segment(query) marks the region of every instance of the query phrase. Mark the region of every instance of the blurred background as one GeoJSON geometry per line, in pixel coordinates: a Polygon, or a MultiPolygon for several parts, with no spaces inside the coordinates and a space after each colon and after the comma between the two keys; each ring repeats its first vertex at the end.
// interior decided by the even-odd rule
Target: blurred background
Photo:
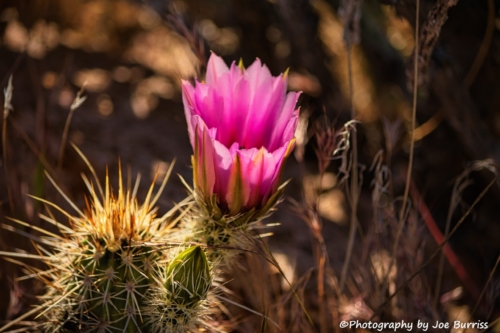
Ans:
{"type": "MultiPolygon", "coordinates": [[[[304,92],[300,100],[301,112],[295,155],[290,158],[282,180],[292,179],[285,192],[287,197],[269,222],[281,222],[267,241],[283,272],[252,256],[242,256],[241,268],[227,284],[235,301],[277,320],[283,332],[337,332],[339,319],[430,320],[461,318],[493,322],[500,314],[500,273],[493,271],[500,254],[500,191],[496,183],[488,190],[450,239],[447,258],[438,255],[390,302],[380,307],[385,299],[414,274],[434,254],[443,235],[453,228],[494,177],[500,156],[500,0],[421,0],[419,4],[420,50],[412,180],[408,210],[401,236],[397,236],[399,213],[406,183],[412,127],[416,0],[209,0],[0,0],[0,86],[5,88],[13,75],[12,109],[4,120],[0,184],[0,223],[11,224],[5,217],[14,217],[49,229],[37,216],[44,208],[26,194],[45,197],[70,210],[44,175],[44,169],[54,176],[61,187],[80,207],[84,204],[84,184],[79,175],[90,171],[68,142],[73,142],[82,150],[103,180],[108,166],[112,181],[116,181],[118,158],[131,176],[140,173],[143,179],[138,196],[143,197],[157,169],[161,180],[173,159],[177,159],[174,171],[189,181],[191,152],[183,113],[180,79],[202,78],[211,50],[224,58],[227,64],[242,59],[246,67],[259,57],[275,76],[289,68],[289,89],[304,92]],[[336,159],[332,154],[348,120],[357,119],[355,145],[336,159]],[[343,161],[351,161],[354,149],[359,163],[359,195],[354,194],[343,161]],[[299,292],[313,323],[307,321],[283,274],[299,292]],[[86,100],[76,109],[70,109],[83,84],[86,100]],[[356,219],[354,244],[348,237],[353,215],[356,219]],[[66,146],[61,157],[61,142],[66,146]]],[[[0,264],[0,320],[7,321],[27,311],[42,290],[39,283],[18,278],[24,274],[19,266],[3,260],[0,264]]],[[[227,303],[224,318],[234,332],[279,331],[274,325],[262,325],[262,317],[227,303]]],[[[160,201],[160,211],[165,211],[184,198],[187,193],[178,177],[172,177],[160,201]]],[[[0,251],[34,251],[29,239],[0,229],[0,251]]]]}

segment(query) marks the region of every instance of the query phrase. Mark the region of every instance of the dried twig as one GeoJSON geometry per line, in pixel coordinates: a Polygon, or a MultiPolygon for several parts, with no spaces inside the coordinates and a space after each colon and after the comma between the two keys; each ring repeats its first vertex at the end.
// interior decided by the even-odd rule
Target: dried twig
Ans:
{"type": "MultiPolygon", "coordinates": [[[[353,45],[359,43],[360,36],[359,26],[359,22],[361,18],[361,11],[363,0],[343,0],[339,12],[343,20],[344,28],[344,39],[346,43],[348,66],[348,71],[350,94],[351,119],[355,120],[356,116],[353,99],[354,93],[352,66],[352,58],[351,53],[353,45]]],[[[339,288],[342,292],[346,280],[347,272],[352,254],[357,227],[357,211],[360,187],[359,185],[357,139],[357,133],[353,130],[352,137],[352,152],[351,156],[352,162],[351,172],[350,193],[351,218],[349,234],[349,239],[344,264],[341,273],[339,288]]]]}
{"type": "MultiPolygon", "coordinates": [[[[346,280],[348,269],[354,246],[356,231],[358,229],[357,212],[358,202],[360,191],[360,184],[357,153],[357,134],[355,129],[351,132],[352,144],[352,148],[350,162],[350,178],[351,176],[350,188],[348,194],[351,211],[351,220],[349,234],[349,239],[344,264],[342,268],[339,286],[340,291],[342,291],[346,280]]],[[[341,168],[347,166],[343,163],[347,160],[343,158],[343,162],[341,168]]],[[[345,153],[344,157],[347,153],[347,149],[345,153]]]]}
{"type": "Polygon", "coordinates": [[[409,89],[413,89],[415,84],[421,86],[427,83],[429,78],[429,62],[436,43],[441,32],[441,29],[447,19],[447,13],[449,9],[457,4],[458,0],[438,0],[427,14],[427,18],[423,25],[419,34],[419,1],[417,0],[417,4],[416,15],[417,17],[415,29],[415,33],[420,35],[415,42],[415,47],[413,57],[411,57],[407,67],[407,84],[409,89]]]}
{"type": "Polygon", "coordinates": [[[338,13],[341,18],[342,18],[344,30],[344,39],[346,43],[347,48],[350,48],[351,46],[360,42],[360,26],[361,12],[363,0],[342,0],[338,13]]]}
{"type": "Polygon", "coordinates": [[[85,83],[84,83],[70,107],[70,111],[67,118],[63,132],[59,154],[57,168],[58,172],[61,169],[63,161],[65,148],[71,120],[73,116],[75,110],[80,107],[82,103],[86,100],[87,96],[82,96],[85,87],[85,83]]]}
{"type": "MultiPolygon", "coordinates": [[[[417,61],[419,53],[419,22],[420,0],[416,0],[416,15],[415,38],[414,61],[414,68],[413,77],[414,81],[413,88],[412,121],[411,126],[411,135],[409,159],[402,205],[399,217],[399,221],[391,255],[389,267],[386,274],[385,280],[387,279],[388,275],[391,270],[394,263],[397,249],[399,245],[399,241],[403,230],[405,218],[406,209],[410,187],[414,153],[416,119],[418,79],[418,63],[417,61]]],[[[385,293],[387,286],[387,282],[384,286],[383,294],[385,293]]]]}
{"type": "Polygon", "coordinates": [[[10,122],[11,124],[17,131],[22,137],[26,143],[37,157],[44,167],[49,173],[51,176],[55,177],[55,171],[50,165],[43,154],[42,154],[33,141],[16,121],[14,118],[10,118],[10,122]]]}
{"type": "Polygon", "coordinates": [[[13,109],[11,102],[13,94],[12,74],[9,79],[7,87],[4,90],[4,110],[3,115],[2,138],[3,162],[5,175],[5,179],[8,192],[9,202],[11,211],[14,211],[14,206],[12,190],[10,184],[10,179],[8,167],[7,141],[7,120],[10,113],[13,109]]]}
{"type": "Polygon", "coordinates": [[[469,320],[468,321],[470,322],[478,307],[482,298],[484,295],[495,273],[497,268],[500,263],[500,255],[499,255],[495,264],[489,276],[481,293],[478,298],[474,307],[469,316],[469,320]]]}
{"type": "Polygon", "coordinates": [[[198,31],[196,23],[189,28],[186,20],[175,6],[173,3],[172,5],[168,6],[168,13],[166,16],[166,21],[170,28],[184,38],[188,43],[197,58],[199,63],[199,67],[197,69],[197,76],[200,76],[202,72],[206,69],[207,65],[207,58],[205,50],[205,40],[198,31]]]}
{"type": "MultiPolygon", "coordinates": [[[[453,189],[448,212],[447,217],[444,235],[446,237],[449,231],[451,223],[451,220],[453,213],[461,201],[461,193],[473,182],[467,177],[473,172],[485,169],[489,170],[496,175],[497,171],[492,160],[486,160],[482,161],[478,161],[468,168],[459,176],[455,182],[453,189]]],[[[433,305],[436,307],[438,303],[444,265],[445,247],[442,253],[441,253],[435,290],[434,301],[433,305]]],[[[460,272],[456,272],[466,285],[473,296],[477,299],[479,292],[463,267],[459,267],[460,272]]],[[[458,269],[454,266],[455,270],[458,269]]]]}
{"type": "Polygon", "coordinates": [[[464,85],[468,88],[470,88],[483,64],[491,44],[492,39],[495,28],[495,7],[494,0],[488,0],[488,15],[487,28],[482,42],[478,52],[471,67],[468,72],[464,80],[464,85]]]}
{"type": "Polygon", "coordinates": [[[499,175],[496,175],[478,196],[461,218],[443,241],[428,259],[401,285],[383,302],[378,307],[370,319],[371,320],[380,313],[380,312],[397,294],[411,282],[414,278],[420,274],[422,270],[430,264],[434,258],[438,255],[449,240],[455,233],[459,228],[475,207],[479,202],[486,194],[491,187],[498,181],[499,175]]]}

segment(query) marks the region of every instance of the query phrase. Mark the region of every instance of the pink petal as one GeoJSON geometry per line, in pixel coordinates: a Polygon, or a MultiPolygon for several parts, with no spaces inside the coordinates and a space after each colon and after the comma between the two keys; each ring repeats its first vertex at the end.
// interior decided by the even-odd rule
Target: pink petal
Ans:
{"type": "Polygon", "coordinates": [[[209,85],[213,86],[217,84],[218,80],[219,77],[225,73],[227,73],[229,70],[223,59],[219,57],[214,53],[212,52],[207,65],[207,69],[206,76],[205,80],[207,85],[209,85]]]}
{"type": "Polygon", "coordinates": [[[224,128],[224,131],[220,131],[217,139],[223,144],[229,146],[234,142],[240,140],[245,118],[248,111],[250,86],[241,74],[241,70],[233,65],[231,71],[220,76],[218,80],[218,84],[215,88],[223,103],[220,103],[220,120],[216,127],[224,128]]]}
{"type": "Polygon", "coordinates": [[[229,176],[228,185],[225,197],[229,209],[231,214],[235,215],[241,212],[242,208],[245,207],[249,199],[250,191],[250,185],[243,176],[241,162],[241,157],[238,150],[232,163],[229,176]]]}
{"type": "Polygon", "coordinates": [[[287,99],[279,117],[276,122],[275,126],[275,130],[273,131],[271,139],[269,141],[269,149],[273,150],[280,146],[284,144],[284,142],[289,141],[294,137],[296,128],[298,121],[299,112],[300,108],[294,109],[296,102],[298,98],[298,94],[290,95],[292,93],[288,93],[287,99]]]}
{"type": "Polygon", "coordinates": [[[194,148],[194,128],[192,125],[191,118],[194,113],[194,104],[195,94],[194,89],[188,81],[182,80],[182,95],[184,108],[188,129],[191,144],[194,148]]]}
{"type": "Polygon", "coordinates": [[[290,119],[283,132],[281,138],[278,137],[279,140],[274,144],[278,145],[282,145],[291,140],[295,137],[295,132],[297,127],[298,121],[298,115],[290,119]]]}
{"type": "Polygon", "coordinates": [[[195,113],[199,114],[204,120],[209,128],[215,127],[219,127],[221,121],[224,102],[224,99],[219,96],[218,95],[215,89],[210,86],[201,84],[197,84],[195,90],[195,113]]]}
{"type": "Polygon", "coordinates": [[[261,192],[263,203],[265,203],[269,198],[276,190],[278,186],[279,178],[281,174],[282,169],[284,165],[284,161],[288,156],[293,148],[294,144],[294,139],[293,142],[288,142],[283,146],[278,149],[272,153],[273,159],[268,159],[272,162],[265,166],[273,170],[272,174],[267,180],[266,185],[266,192],[261,192]]]}
{"type": "Polygon", "coordinates": [[[268,180],[268,184],[266,187],[267,192],[261,193],[266,201],[275,189],[279,171],[286,151],[286,147],[282,147],[277,150],[271,153],[273,158],[268,159],[273,162],[265,166],[271,169],[272,171],[268,180]]]}
{"type": "Polygon", "coordinates": [[[272,78],[272,76],[267,66],[263,65],[258,57],[245,71],[245,75],[250,82],[252,88],[252,92],[256,91],[258,86],[260,86],[264,82],[272,78]]]}
{"type": "Polygon", "coordinates": [[[229,177],[229,170],[233,160],[233,158],[228,148],[223,145],[217,140],[213,140],[214,147],[215,151],[215,162],[216,178],[215,188],[214,192],[218,194],[219,198],[224,198],[226,190],[228,185],[229,177]]]}
{"type": "Polygon", "coordinates": [[[203,122],[200,118],[199,121],[195,128],[196,130],[196,144],[194,149],[195,151],[195,184],[205,199],[205,200],[209,200],[214,191],[214,187],[216,178],[215,165],[215,151],[213,145],[213,140],[210,136],[210,132],[203,123],[203,122]]]}
{"type": "Polygon", "coordinates": [[[240,151],[242,172],[245,178],[245,181],[249,183],[249,198],[246,204],[246,208],[250,209],[259,205],[261,197],[260,196],[260,189],[262,185],[262,178],[264,174],[265,152],[266,154],[265,147],[258,150],[256,148],[252,148],[252,149],[240,151]]]}
{"type": "Polygon", "coordinates": [[[275,79],[273,77],[262,84],[254,97],[249,112],[246,129],[245,138],[249,139],[253,141],[251,146],[259,148],[263,146],[272,151],[275,148],[269,146],[272,134],[275,130],[276,121],[281,111],[284,99],[286,88],[282,79],[279,77],[275,79]]]}

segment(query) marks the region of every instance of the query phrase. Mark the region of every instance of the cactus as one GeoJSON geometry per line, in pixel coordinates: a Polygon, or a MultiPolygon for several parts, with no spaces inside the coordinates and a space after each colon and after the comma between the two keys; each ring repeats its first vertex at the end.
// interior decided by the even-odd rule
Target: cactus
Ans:
{"type": "Polygon", "coordinates": [[[248,251],[254,249],[256,244],[254,238],[259,236],[255,234],[252,230],[262,224],[262,221],[271,215],[281,201],[284,189],[288,182],[284,182],[269,199],[263,207],[259,209],[252,209],[246,212],[232,216],[222,213],[214,195],[208,205],[197,191],[188,187],[188,189],[195,200],[195,205],[190,211],[187,217],[183,220],[182,229],[187,231],[184,240],[186,242],[194,242],[206,245],[208,258],[218,269],[229,270],[234,266],[237,257],[241,251],[248,251]]]}
{"type": "Polygon", "coordinates": [[[198,324],[203,325],[202,318],[207,315],[208,310],[206,306],[208,293],[212,283],[211,269],[204,251],[198,246],[194,246],[186,249],[173,258],[170,262],[155,280],[157,280],[149,295],[148,300],[149,305],[146,311],[152,327],[152,331],[156,333],[180,333],[185,332],[186,328],[191,328],[198,324]]]}
{"type": "Polygon", "coordinates": [[[143,317],[145,295],[149,289],[155,263],[166,259],[166,250],[164,246],[169,243],[171,236],[171,229],[167,222],[168,215],[156,219],[156,208],[153,208],[158,196],[152,197],[153,189],[152,185],[143,204],[139,205],[133,192],[123,190],[120,173],[118,195],[112,195],[108,176],[102,202],[93,186],[87,182],[91,196],[84,213],[79,211],[78,217],[68,215],[71,223],[71,229],[60,230],[66,235],[55,239],[50,243],[55,253],[48,253],[44,260],[50,268],[52,282],[47,284],[48,290],[43,297],[46,307],[42,312],[46,319],[47,328],[51,331],[95,331],[148,332],[148,328],[143,317]]]}
{"type": "MultiPolygon", "coordinates": [[[[170,169],[157,194],[153,197],[154,181],[142,205],[137,202],[136,195],[137,183],[133,192],[123,189],[121,169],[119,173],[119,187],[117,195],[113,194],[107,175],[104,191],[97,182],[97,189],[84,177],[90,196],[84,211],[79,210],[64,194],[53,180],[47,175],[53,184],[78,214],[74,216],[49,201],[37,198],[42,202],[57,209],[69,219],[70,227],[62,225],[52,217],[41,215],[43,219],[59,227],[61,236],[36,227],[44,235],[37,238],[36,248],[40,256],[26,255],[24,257],[41,259],[49,268],[45,271],[36,270],[35,275],[46,284],[46,293],[40,297],[42,304],[31,313],[37,312],[45,332],[182,332],[196,323],[197,309],[202,309],[211,285],[210,269],[204,251],[199,247],[189,248],[171,260],[177,247],[169,246],[176,237],[176,231],[168,221],[178,207],[161,217],[156,217],[155,204],[170,174],[170,169]],[[157,320],[158,306],[166,308],[178,316],[169,322],[157,320]],[[159,276],[164,276],[161,287],[157,287],[159,276]]],[[[1,253],[6,256],[20,256],[15,253],[1,253]]],[[[13,220],[19,224],[28,225],[21,221],[13,220]]]]}

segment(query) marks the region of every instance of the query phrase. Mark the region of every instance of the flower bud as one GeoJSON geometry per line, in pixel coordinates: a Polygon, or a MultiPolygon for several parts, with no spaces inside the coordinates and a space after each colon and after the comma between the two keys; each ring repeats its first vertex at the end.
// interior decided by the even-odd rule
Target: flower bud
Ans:
{"type": "Polygon", "coordinates": [[[167,274],[166,289],[170,292],[173,302],[189,307],[196,306],[198,302],[204,300],[207,296],[208,291],[211,285],[211,281],[210,268],[204,250],[199,246],[193,246],[183,251],[174,258],[167,267],[167,274]]]}

